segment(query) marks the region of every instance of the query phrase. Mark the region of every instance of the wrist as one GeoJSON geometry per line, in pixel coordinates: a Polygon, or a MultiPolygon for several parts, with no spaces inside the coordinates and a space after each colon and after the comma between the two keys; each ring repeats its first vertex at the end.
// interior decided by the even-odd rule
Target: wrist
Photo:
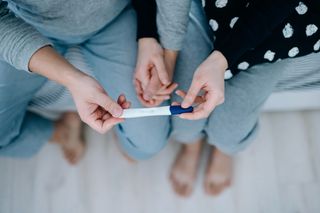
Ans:
{"type": "Polygon", "coordinates": [[[145,38],[140,38],[138,41],[138,45],[141,46],[152,44],[157,43],[158,45],[158,42],[155,38],[151,37],[143,37],[145,38]]]}
{"type": "Polygon", "coordinates": [[[61,84],[67,88],[72,91],[73,89],[78,87],[79,86],[79,82],[83,81],[81,80],[87,77],[87,75],[80,71],[76,69],[70,69],[66,70],[65,70],[63,75],[64,77],[65,78],[61,79],[60,85],[61,84]]]}
{"type": "Polygon", "coordinates": [[[168,49],[164,49],[164,55],[170,60],[174,60],[175,61],[178,55],[178,51],[168,49]]]}
{"type": "Polygon", "coordinates": [[[225,71],[227,70],[228,66],[228,62],[224,55],[219,51],[215,50],[216,51],[213,51],[209,57],[210,61],[212,61],[212,63],[214,63],[217,67],[217,65],[222,69],[225,71]]]}

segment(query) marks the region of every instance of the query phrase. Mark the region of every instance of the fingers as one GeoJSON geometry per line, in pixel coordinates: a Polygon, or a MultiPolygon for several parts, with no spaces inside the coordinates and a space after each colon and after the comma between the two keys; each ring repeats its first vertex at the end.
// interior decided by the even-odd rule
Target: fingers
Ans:
{"type": "Polygon", "coordinates": [[[189,107],[194,103],[196,98],[202,87],[203,86],[201,82],[198,78],[194,77],[192,81],[191,85],[187,93],[184,98],[184,99],[182,103],[182,107],[185,108],[189,107]]]}
{"type": "Polygon", "coordinates": [[[137,66],[135,73],[134,80],[138,80],[140,83],[142,88],[145,89],[148,84],[148,83],[150,79],[150,69],[151,69],[148,64],[141,64],[137,66]]]}
{"type": "Polygon", "coordinates": [[[112,117],[108,119],[103,121],[102,126],[102,130],[104,133],[111,129],[114,126],[124,121],[124,119],[116,118],[112,117]]]}
{"type": "MultiPolygon", "coordinates": [[[[194,101],[195,104],[200,104],[204,102],[205,102],[205,98],[202,96],[196,96],[196,99],[194,101]]],[[[185,92],[181,90],[177,90],[176,93],[176,94],[182,98],[183,99],[185,98],[186,94],[185,92]]]]}
{"type": "Polygon", "coordinates": [[[130,108],[131,104],[131,102],[127,101],[125,96],[126,95],[122,94],[118,97],[118,101],[117,101],[120,106],[124,109],[130,108]]]}
{"type": "Polygon", "coordinates": [[[104,134],[105,133],[115,125],[124,121],[124,119],[111,117],[111,115],[107,113],[103,116],[108,118],[106,119],[101,118],[93,119],[88,119],[86,122],[88,125],[96,131],[100,133],[100,134],[104,134]]]}
{"type": "Polygon", "coordinates": [[[191,113],[186,113],[179,115],[180,118],[190,120],[196,120],[206,118],[210,115],[211,112],[209,112],[205,110],[202,107],[202,109],[195,111],[191,113]]]}
{"type": "Polygon", "coordinates": [[[158,60],[154,60],[154,62],[159,78],[161,83],[165,85],[169,85],[170,83],[169,75],[165,66],[164,60],[163,57],[159,58],[158,60]]]}
{"type": "Polygon", "coordinates": [[[170,96],[168,95],[156,95],[155,97],[154,95],[152,99],[159,101],[163,101],[171,99],[170,98],[170,96]]]}
{"type": "Polygon", "coordinates": [[[179,116],[184,119],[193,120],[207,118],[214,109],[215,107],[224,102],[223,94],[219,94],[218,92],[214,93],[210,91],[206,94],[207,95],[201,97],[202,101],[202,103],[196,107],[192,113],[186,113],[179,116]]]}
{"type": "Polygon", "coordinates": [[[224,102],[224,94],[220,94],[220,93],[216,91],[214,92],[210,91],[204,96],[206,96],[205,99],[206,100],[203,104],[203,111],[208,112],[212,112],[215,107],[224,102]]]}
{"type": "Polygon", "coordinates": [[[97,100],[96,100],[99,106],[100,106],[108,112],[113,116],[116,117],[120,117],[123,111],[122,107],[117,103],[112,100],[109,96],[103,93],[97,95],[97,100]]]}
{"type": "Polygon", "coordinates": [[[146,100],[148,100],[152,99],[153,96],[157,94],[157,93],[160,89],[162,87],[161,82],[158,75],[157,70],[154,68],[152,68],[151,73],[151,78],[145,90],[144,89],[143,98],[146,100]]]}
{"type": "Polygon", "coordinates": [[[168,86],[164,86],[158,91],[157,95],[168,95],[172,93],[178,86],[178,85],[177,83],[173,83],[168,86]]]}

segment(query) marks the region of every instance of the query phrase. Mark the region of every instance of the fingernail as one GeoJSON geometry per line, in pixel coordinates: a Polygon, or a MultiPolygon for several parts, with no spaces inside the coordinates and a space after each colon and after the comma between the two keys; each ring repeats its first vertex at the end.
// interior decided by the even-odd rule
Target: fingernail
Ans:
{"type": "Polygon", "coordinates": [[[181,107],[184,108],[188,108],[189,106],[190,105],[186,102],[182,102],[181,107]]]}
{"type": "Polygon", "coordinates": [[[124,111],[120,108],[114,108],[112,114],[114,117],[120,117],[122,115],[122,111],[124,111]]]}

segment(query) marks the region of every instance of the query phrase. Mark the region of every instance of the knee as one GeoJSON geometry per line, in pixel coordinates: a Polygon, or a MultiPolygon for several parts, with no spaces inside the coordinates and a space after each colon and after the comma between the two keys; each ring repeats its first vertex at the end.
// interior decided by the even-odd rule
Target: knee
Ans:
{"type": "Polygon", "coordinates": [[[164,124],[159,123],[159,125],[136,125],[135,127],[126,125],[121,125],[123,124],[118,125],[117,131],[119,136],[122,147],[127,154],[131,157],[137,160],[142,160],[150,158],[161,151],[165,146],[167,144],[169,132],[169,121],[168,124],[164,124]]]}
{"type": "Polygon", "coordinates": [[[213,114],[209,118],[205,131],[208,137],[208,143],[215,146],[225,153],[230,154],[234,154],[244,149],[255,137],[258,127],[258,119],[259,113],[257,110],[251,111],[251,113],[241,112],[231,109],[227,110],[222,106],[217,108],[213,114]]]}

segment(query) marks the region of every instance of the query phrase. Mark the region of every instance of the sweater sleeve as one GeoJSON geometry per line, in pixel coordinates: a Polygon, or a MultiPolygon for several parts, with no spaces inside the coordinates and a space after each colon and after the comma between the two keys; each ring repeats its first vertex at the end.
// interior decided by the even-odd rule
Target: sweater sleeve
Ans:
{"type": "Polygon", "coordinates": [[[228,36],[224,39],[217,40],[215,43],[215,49],[220,51],[226,58],[228,62],[229,67],[233,66],[240,57],[247,51],[254,48],[266,39],[278,25],[294,11],[295,6],[298,5],[298,0],[257,0],[253,1],[250,1],[250,5],[247,7],[242,16],[240,16],[238,21],[228,36]]]}
{"type": "Polygon", "coordinates": [[[15,16],[7,7],[7,3],[1,0],[0,1],[0,60],[3,60],[15,67],[17,69],[22,70],[29,71],[28,67],[29,61],[32,56],[36,51],[42,47],[47,45],[51,45],[50,41],[44,37],[30,25],[15,16]]]}
{"type": "Polygon", "coordinates": [[[135,9],[137,13],[137,39],[148,37],[150,37],[158,39],[158,34],[156,20],[157,8],[156,1],[154,0],[133,0],[132,2],[135,9]]]}
{"type": "Polygon", "coordinates": [[[181,50],[182,46],[185,34],[186,34],[189,17],[189,13],[191,4],[191,0],[157,0],[157,23],[160,40],[161,43],[164,48],[172,50],[181,50]]]}

